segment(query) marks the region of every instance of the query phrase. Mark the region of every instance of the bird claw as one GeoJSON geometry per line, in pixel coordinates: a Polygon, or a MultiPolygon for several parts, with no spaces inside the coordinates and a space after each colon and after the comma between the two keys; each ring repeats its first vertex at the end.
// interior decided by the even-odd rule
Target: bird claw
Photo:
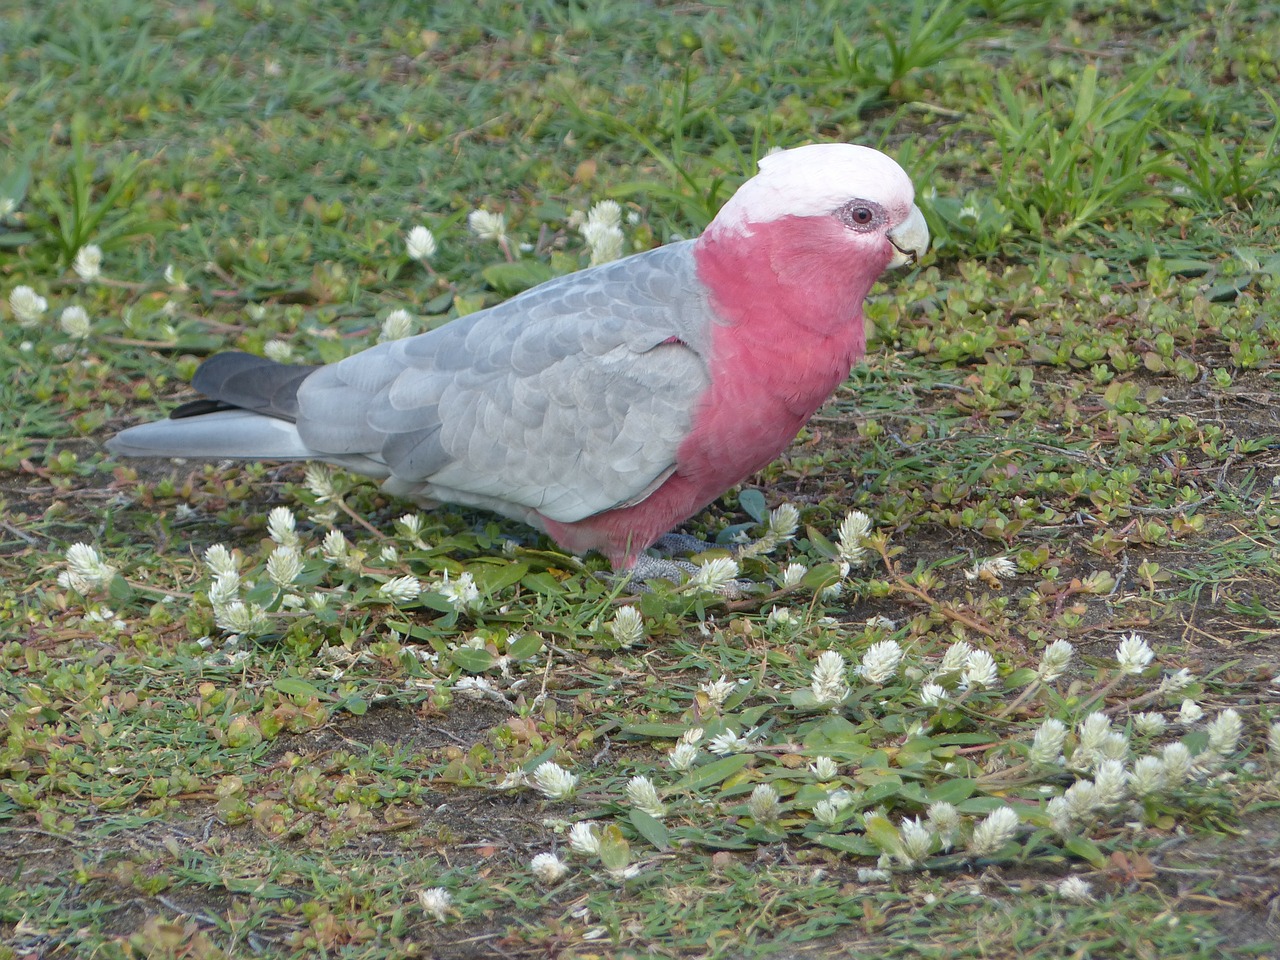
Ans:
{"type": "MultiPolygon", "coordinates": [[[[627,586],[639,593],[651,592],[648,581],[656,579],[667,580],[683,588],[689,587],[691,578],[698,574],[702,567],[689,561],[666,559],[641,555],[627,575],[627,586]]],[[[733,579],[706,589],[725,599],[736,600],[763,589],[761,585],[749,580],[733,579]]]]}

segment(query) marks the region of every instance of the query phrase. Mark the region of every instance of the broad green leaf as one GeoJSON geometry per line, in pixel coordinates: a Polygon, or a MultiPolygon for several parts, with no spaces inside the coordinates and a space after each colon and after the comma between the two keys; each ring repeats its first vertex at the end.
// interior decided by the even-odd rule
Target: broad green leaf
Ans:
{"type": "Polygon", "coordinates": [[[272,687],[279,692],[291,697],[297,696],[317,699],[327,697],[321,690],[308,681],[299,677],[281,677],[272,682],[272,687]]]}
{"type": "Polygon", "coordinates": [[[670,848],[670,837],[666,827],[661,821],[647,813],[638,809],[631,809],[629,816],[630,821],[640,834],[652,845],[662,853],[670,848]]]}
{"type": "Polygon", "coordinates": [[[468,647],[461,647],[449,652],[449,658],[451,662],[463,670],[472,673],[482,672],[493,666],[494,656],[487,650],[480,650],[468,647]]]}
{"type": "Polygon", "coordinates": [[[495,593],[506,587],[518,582],[528,573],[528,565],[521,562],[498,564],[473,564],[467,567],[480,589],[488,593],[495,593]]]}
{"type": "Polygon", "coordinates": [[[832,835],[819,833],[810,835],[810,839],[817,843],[832,849],[857,856],[875,856],[881,852],[864,834],[850,834],[832,835]]]}
{"type": "Polygon", "coordinates": [[[900,850],[900,841],[898,830],[889,819],[881,815],[874,814],[865,817],[865,828],[867,837],[881,852],[893,854],[900,850]]]}
{"type": "Polygon", "coordinates": [[[630,863],[630,845],[616,824],[610,824],[601,831],[599,853],[602,865],[610,872],[624,870],[630,863]]]}
{"type": "Polygon", "coordinates": [[[674,785],[673,791],[690,792],[697,791],[723,782],[747,766],[751,759],[750,755],[736,754],[722,758],[690,771],[687,775],[674,785]]]}
{"type": "Polygon", "coordinates": [[[483,269],[480,274],[490,286],[499,292],[509,296],[516,294],[553,278],[555,274],[549,265],[536,260],[523,260],[510,263],[497,263],[483,269]]]}
{"type": "Polygon", "coordinates": [[[758,523],[766,523],[769,513],[765,497],[759,490],[752,488],[741,490],[738,500],[740,508],[758,523]]]}
{"type": "Polygon", "coordinates": [[[1064,848],[1069,852],[1087,861],[1096,868],[1103,869],[1108,865],[1108,859],[1101,849],[1092,841],[1082,836],[1076,836],[1065,841],[1064,848]]]}
{"type": "Polygon", "coordinates": [[[508,646],[507,653],[513,660],[518,661],[526,660],[538,653],[543,648],[543,639],[535,633],[526,633],[508,646]]]}
{"type": "Polygon", "coordinates": [[[976,784],[973,780],[965,779],[956,779],[946,781],[934,787],[927,792],[929,802],[945,802],[956,804],[963,802],[973,795],[976,789],[976,784]]]}

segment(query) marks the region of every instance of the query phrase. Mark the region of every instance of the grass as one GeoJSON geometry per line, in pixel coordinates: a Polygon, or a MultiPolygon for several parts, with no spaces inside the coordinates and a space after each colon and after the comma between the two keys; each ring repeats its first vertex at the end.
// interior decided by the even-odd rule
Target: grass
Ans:
{"type": "Polygon", "coordinates": [[[117,0],[90,5],[20,3],[0,15],[0,296],[27,285],[49,305],[34,323],[0,309],[0,830],[0,956],[603,956],[1250,957],[1274,955],[1277,654],[1280,607],[1277,390],[1280,154],[1274,88],[1280,14],[1272,4],[950,2],[871,11],[827,1],[700,8],[621,2],[420,5],[241,1],[229,6],[117,0]],[[354,477],[293,466],[114,462],[100,445],[112,430],[171,408],[201,357],[230,347],[327,363],[373,342],[398,308],[421,330],[588,262],[570,215],[605,197],[622,202],[628,251],[697,233],[767,149],[818,139],[878,144],[909,169],[936,240],[923,265],[874,291],[869,356],[781,459],[690,523],[692,532],[725,542],[788,502],[800,510],[796,538],[743,564],[768,593],[737,601],[686,588],[625,597],[597,558],[571,559],[517,525],[450,508],[418,513],[354,477]],[[1140,758],[1163,757],[1163,781],[1062,813],[1051,801],[1116,781],[1108,750],[1135,776],[1140,758]],[[506,216],[506,247],[470,234],[466,217],[478,207],[506,216]],[[1066,761],[1037,759],[1033,736],[1049,719],[1063,722],[1066,761]],[[405,236],[423,223],[440,243],[427,265],[406,256],[405,236]],[[102,276],[85,281],[72,266],[87,243],[103,249],[102,276]],[[1057,640],[1075,647],[1062,677],[1038,674],[1057,640]],[[983,821],[1008,808],[1019,825],[985,843],[983,821]],[[531,858],[554,849],[570,869],[539,878],[531,858]],[[1136,632],[1154,652],[1150,663],[1118,646],[1136,632]],[[1091,884],[1090,900],[1060,895],[1069,875],[1091,884]],[[861,538],[844,524],[853,509],[872,524],[861,538]],[[62,313],[76,305],[90,317],[87,335],[62,313]],[[549,762],[577,779],[551,785],[549,762]],[[1174,777],[1182,749],[1198,768],[1174,777]]]}

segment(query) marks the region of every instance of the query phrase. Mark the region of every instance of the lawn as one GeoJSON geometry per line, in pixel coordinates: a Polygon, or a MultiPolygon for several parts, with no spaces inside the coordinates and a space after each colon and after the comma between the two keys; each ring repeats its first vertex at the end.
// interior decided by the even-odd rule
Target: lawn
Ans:
{"type": "Polygon", "coordinates": [[[15,0],[0,17],[0,957],[728,957],[1236,958],[1280,956],[1280,68],[1280,4],[1261,2],[983,0],[869,6],[847,0],[496,2],[15,0]],[[782,458],[690,522],[686,531],[721,545],[699,558],[711,580],[738,536],[764,534],[772,549],[737,558],[756,591],[734,598],[695,583],[636,592],[596,556],[575,559],[521,525],[462,508],[418,509],[345,472],[299,465],[114,460],[102,446],[112,433],[192,398],[186,383],[203,357],[230,348],[313,364],[444,323],[591,261],[582,221],[601,200],[618,203],[624,254],[697,234],[768,150],[820,140],[883,148],[910,173],[935,240],[923,262],[872,290],[868,355],[782,458]]]}

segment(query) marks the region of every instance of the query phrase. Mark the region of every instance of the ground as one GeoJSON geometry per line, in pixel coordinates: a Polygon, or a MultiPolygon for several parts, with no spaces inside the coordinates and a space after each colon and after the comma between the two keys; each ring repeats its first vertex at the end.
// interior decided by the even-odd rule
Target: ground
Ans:
{"type": "Polygon", "coordinates": [[[1280,121],[1274,96],[1280,13],[1272,3],[945,2],[879,12],[819,1],[738,9],[663,3],[388,5],[238,2],[231,6],[117,0],[85,11],[58,3],[6,9],[0,56],[0,334],[0,789],[0,957],[543,957],[1279,957],[1280,436],[1274,402],[1280,345],[1280,121]],[[661,584],[637,593],[594,557],[572,558],[521,525],[454,508],[419,510],[354,477],[292,465],[112,460],[101,445],[111,433],[191,398],[186,382],[201,358],[227,347],[327,363],[390,334],[396,308],[421,330],[588,263],[578,219],[601,198],[619,201],[626,253],[697,233],[768,148],[818,140],[878,143],[910,172],[935,240],[929,256],[872,291],[868,355],[780,460],[690,521],[687,532],[724,543],[777,528],[784,503],[799,509],[795,535],[740,566],[762,589],[743,598],[661,584]],[[500,243],[467,230],[477,207],[507,216],[500,243]],[[430,226],[439,250],[415,261],[404,246],[411,226],[430,226]],[[1061,756],[1037,759],[1034,735],[1062,722],[1061,756]],[[555,851],[568,868],[562,877],[538,876],[532,858],[555,851]],[[283,550],[302,566],[278,585],[267,562],[283,550]],[[74,264],[88,244],[102,247],[101,273],[74,264]],[[1042,678],[1061,641],[1073,648],[1058,677],[1042,678]],[[589,820],[595,847],[583,850],[568,830],[589,820]],[[255,617],[233,625],[224,588],[255,617]],[[847,533],[850,510],[866,514],[866,534],[847,533]],[[236,566],[235,588],[218,583],[218,562],[236,566]],[[819,680],[838,653],[832,697],[819,680]],[[984,842],[1008,810],[1017,826],[984,842]]]}

